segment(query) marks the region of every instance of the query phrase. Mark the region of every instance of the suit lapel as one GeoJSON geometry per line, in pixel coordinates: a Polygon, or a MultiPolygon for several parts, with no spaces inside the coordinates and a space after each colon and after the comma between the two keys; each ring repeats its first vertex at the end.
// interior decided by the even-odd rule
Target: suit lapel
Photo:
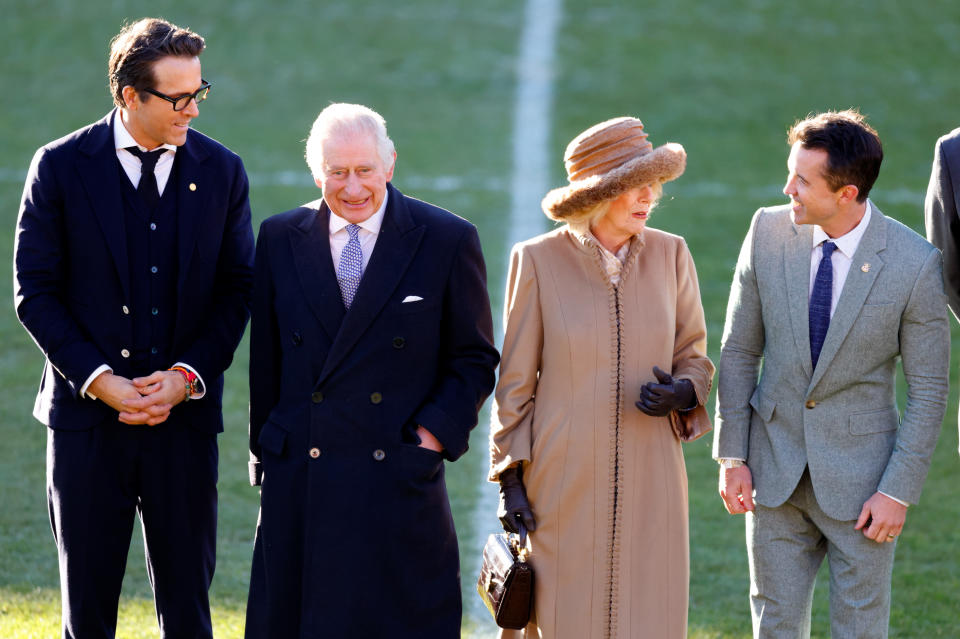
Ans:
{"type": "Polygon", "coordinates": [[[171,179],[165,188],[176,188],[178,212],[177,216],[179,269],[177,290],[181,294],[190,270],[190,263],[197,240],[197,231],[205,211],[209,211],[209,201],[215,187],[207,174],[202,171],[202,164],[210,154],[196,139],[190,131],[186,143],[176,151],[176,170],[171,173],[171,178],[176,175],[176,180],[171,179]]]}
{"type": "Polygon", "coordinates": [[[795,235],[784,244],[784,266],[790,318],[795,338],[796,347],[800,354],[799,358],[803,369],[807,376],[812,374],[812,366],[809,336],[809,295],[810,257],[812,249],[812,228],[807,225],[799,226],[794,223],[793,228],[795,235]]]}
{"type": "Polygon", "coordinates": [[[855,253],[827,332],[816,369],[810,383],[809,389],[813,389],[819,381],[835,356],[860,313],[865,300],[884,264],[879,253],[886,248],[885,219],[877,208],[873,207],[871,219],[855,253]]]}
{"type": "MultiPolygon", "coordinates": [[[[416,226],[407,208],[404,196],[388,183],[388,202],[380,232],[368,265],[364,273],[350,309],[346,313],[335,341],[330,350],[318,383],[324,379],[340,362],[376,318],[400,282],[419,246],[425,230],[423,226],[416,226]]],[[[330,276],[334,286],[339,291],[335,276],[330,276]]]]}
{"type": "Polygon", "coordinates": [[[128,260],[124,219],[124,210],[120,180],[121,176],[113,140],[113,119],[119,116],[119,111],[115,109],[93,127],[79,146],[80,155],[77,159],[76,166],[93,211],[98,221],[113,259],[125,299],[130,299],[129,264],[128,260]]]}
{"type": "Polygon", "coordinates": [[[290,235],[291,248],[297,273],[305,299],[327,333],[331,341],[335,340],[342,324],[345,312],[331,257],[329,239],[329,209],[320,199],[304,206],[316,210],[316,215],[306,215],[299,224],[291,228],[290,235]]]}

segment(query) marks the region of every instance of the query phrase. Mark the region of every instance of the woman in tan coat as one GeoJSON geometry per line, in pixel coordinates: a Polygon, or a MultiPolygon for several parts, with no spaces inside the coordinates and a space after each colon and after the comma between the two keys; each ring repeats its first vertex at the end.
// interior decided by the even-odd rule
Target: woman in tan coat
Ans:
{"type": "Polygon", "coordinates": [[[682,238],[645,226],[664,182],[677,178],[685,168],[686,154],[679,144],[652,147],[639,119],[626,117],[599,123],[576,137],[564,153],[569,185],[549,192],[541,205],[549,217],[566,225],[513,247],[505,300],[505,337],[491,435],[491,480],[501,482],[501,520],[508,531],[525,523],[536,580],[533,619],[524,631],[503,631],[503,637],[681,639],[686,637],[689,570],[687,482],[681,443],[695,439],[711,429],[704,405],[710,390],[714,367],[707,357],[705,323],[693,260],[682,238]]]}

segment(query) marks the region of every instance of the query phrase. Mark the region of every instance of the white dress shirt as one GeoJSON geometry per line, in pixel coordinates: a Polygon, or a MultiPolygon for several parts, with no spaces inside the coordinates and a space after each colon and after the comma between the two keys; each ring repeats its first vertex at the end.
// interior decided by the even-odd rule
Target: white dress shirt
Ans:
{"type": "Polygon", "coordinates": [[[866,209],[861,221],[851,230],[843,236],[831,239],[819,225],[813,225],[813,245],[811,251],[810,277],[808,292],[808,301],[813,289],[814,282],[822,257],[822,243],[828,240],[832,241],[838,248],[830,255],[833,268],[833,280],[830,315],[832,319],[835,308],[851,266],[852,260],[871,218],[872,204],[867,200],[866,209]]]}
{"type": "MultiPolygon", "coordinates": [[[[362,267],[365,272],[382,225],[389,195],[386,191],[381,205],[375,213],[365,220],[358,224],[361,228],[358,237],[361,246],[362,256],[362,267]]],[[[349,234],[345,227],[351,223],[336,214],[330,208],[329,225],[329,240],[331,255],[335,271],[339,275],[341,253],[349,239],[349,234]]]]}
{"type": "MultiPolygon", "coordinates": [[[[114,116],[113,123],[113,130],[116,153],[121,165],[134,188],[138,187],[141,176],[141,159],[128,151],[127,147],[136,146],[142,151],[150,151],[155,149],[148,149],[137,143],[122,121],[121,113],[118,109],[114,116]]],[[[171,173],[177,147],[170,144],[165,144],[159,147],[167,150],[159,158],[154,169],[159,194],[162,195],[171,173]]],[[[97,376],[104,372],[112,372],[112,368],[104,363],[99,366],[87,379],[80,389],[80,396],[96,400],[97,396],[87,393],[88,387],[97,376]]],[[[201,399],[205,394],[205,384],[199,373],[191,366],[182,362],[177,362],[174,366],[182,366],[195,373],[200,381],[200,392],[191,395],[189,399],[201,399]]]]}

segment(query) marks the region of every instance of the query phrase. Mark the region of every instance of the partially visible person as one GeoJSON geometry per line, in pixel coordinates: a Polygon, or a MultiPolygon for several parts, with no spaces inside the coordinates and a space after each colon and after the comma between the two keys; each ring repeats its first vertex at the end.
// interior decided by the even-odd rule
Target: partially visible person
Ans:
{"type": "Polygon", "coordinates": [[[505,337],[492,423],[490,480],[501,483],[500,518],[506,530],[516,532],[521,524],[529,531],[530,558],[536,573],[534,617],[524,631],[502,631],[501,637],[682,639],[687,636],[689,566],[687,480],[681,442],[692,441],[711,429],[705,406],[715,369],[706,354],[706,329],[694,263],[683,238],[646,226],[665,182],[682,175],[687,157],[680,144],[651,145],[640,119],[622,116],[590,127],[569,143],[564,157],[569,184],[548,193],[542,203],[544,213],[564,226],[513,247],[504,303],[505,337]]]}
{"type": "Polygon", "coordinates": [[[254,247],[246,176],[241,160],[222,145],[190,128],[211,85],[202,78],[199,57],[205,46],[202,36],[162,20],[147,18],[126,26],[111,42],[108,70],[115,108],[101,120],[39,148],[29,169],[19,213],[14,252],[14,290],[17,316],[47,358],[33,415],[48,427],[47,474],[49,512],[60,559],[63,637],[72,638],[114,637],[121,588],[135,515],[141,517],[150,580],[162,637],[212,637],[208,593],[215,567],[218,458],[217,435],[224,428],[221,407],[223,377],[248,321],[254,247]]]}
{"type": "Polygon", "coordinates": [[[925,218],[927,239],[942,252],[943,262],[944,287],[948,304],[955,317],[960,318],[960,213],[960,132],[959,128],[940,138],[936,143],[930,179],[925,202],[925,218]]]}
{"type": "Polygon", "coordinates": [[[323,198],[265,220],[258,236],[251,332],[250,413],[251,483],[261,486],[261,507],[255,545],[246,626],[247,638],[331,637],[459,639],[461,599],[458,547],[445,484],[445,463],[463,456],[481,404],[493,389],[498,354],[494,347],[484,262],[476,227],[450,212],[406,196],[391,184],[397,156],[382,117],[365,106],[333,103],[318,115],[306,144],[306,158],[323,198]]]}
{"type": "Polygon", "coordinates": [[[789,130],[786,193],[790,204],[757,210],[742,246],[731,289],[721,349],[714,456],[720,463],[719,492],[729,513],[745,515],[754,638],[809,638],[814,581],[825,557],[830,567],[830,635],[836,639],[876,639],[888,636],[891,579],[896,541],[904,529],[908,507],[919,499],[945,411],[950,342],[939,252],[915,232],[883,214],[868,197],[879,172],[884,152],[878,134],[856,110],[823,113],[799,121],[789,130]],[[901,419],[896,402],[896,367],[900,360],[907,386],[907,402],[901,419]]]}

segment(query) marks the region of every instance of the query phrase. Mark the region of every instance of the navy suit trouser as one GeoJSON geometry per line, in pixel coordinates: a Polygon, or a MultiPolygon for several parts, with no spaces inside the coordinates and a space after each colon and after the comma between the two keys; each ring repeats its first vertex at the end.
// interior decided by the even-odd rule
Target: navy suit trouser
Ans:
{"type": "Polygon", "coordinates": [[[135,516],[140,515],[144,535],[147,565],[162,638],[212,638],[208,593],[215,567],[218,453],[216,436],[176,423],[153,426],[130,426],[111,419],[85,431],[48,430],[47,461],[48,502],[52,529],[58,549],[63,609],[63,635],[64,639],[114,638],[118,605],[135,516]]]}

